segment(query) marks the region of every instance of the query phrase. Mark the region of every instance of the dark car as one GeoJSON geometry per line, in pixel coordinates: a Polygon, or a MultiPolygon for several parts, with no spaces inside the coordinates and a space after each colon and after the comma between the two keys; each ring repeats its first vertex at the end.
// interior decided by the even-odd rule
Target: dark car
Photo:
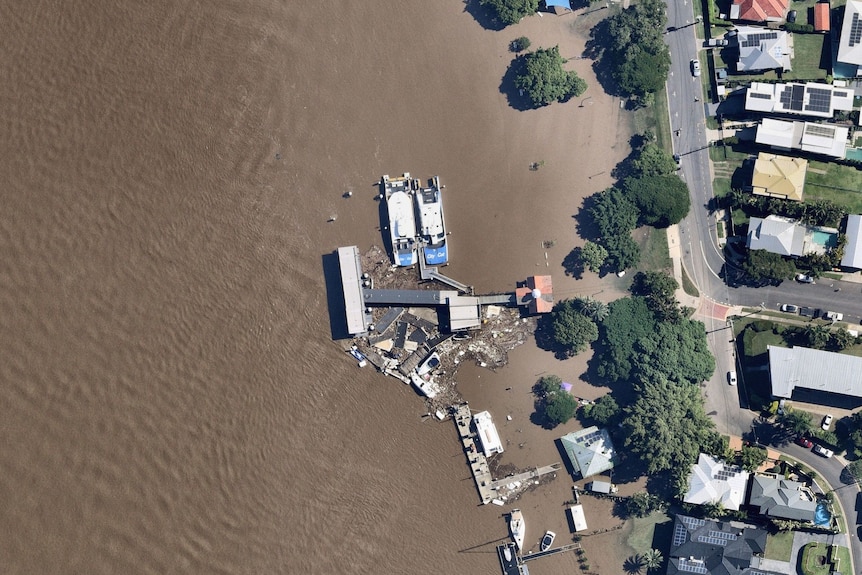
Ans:
{"type": "Polygon", "coordinates": [[[809,449],[813,447],[813,442],[803,436],[799,436],[796,440],[796,443],[801,446],[809,449]]]}
{"type": "Polygon", "coordinates": [[[796,10],[792,10],[788,12],[787,17],[786,19],[788,23],[795,23],[797,19],[797,12],[796,10]]]}

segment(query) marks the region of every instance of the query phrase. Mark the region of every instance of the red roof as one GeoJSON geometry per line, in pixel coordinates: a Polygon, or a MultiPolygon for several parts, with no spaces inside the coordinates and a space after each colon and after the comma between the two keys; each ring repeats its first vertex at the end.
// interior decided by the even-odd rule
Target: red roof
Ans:
{"type": "Polygon", "coordinates": [[[784,19],[788,6],[789,0],[734,0],[733,4],[739,6],[739,14],[738,19],[741,20],[760,22],[772,19],[784,19]]]}
{"type": "Polygon", "coordinates": [[[814,29],[817,31],[830,31],[830,8],[828,2],[818,2],[814,7],[814,29]]]}

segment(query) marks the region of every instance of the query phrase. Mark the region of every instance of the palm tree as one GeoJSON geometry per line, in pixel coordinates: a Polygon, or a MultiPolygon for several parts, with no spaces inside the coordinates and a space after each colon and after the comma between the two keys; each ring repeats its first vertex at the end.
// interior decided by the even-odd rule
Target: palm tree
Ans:
{"type": "Polygon", "coordinates": [[[583,297],[579,297],[575,299],[576,304],[576,308],[579,312],[588,317],[597,323],[602,321],[608,316],[609,310],[608,305],[601,301],[588,296],[583,297]]]}
{"type": "Polygon", "coordinates": [[[658,569],[661,565],[663,561],[663,557],[661,551],[657,549],[651,549],[642,555],[643,561],[648,570],[653,570],[658,569]]]}

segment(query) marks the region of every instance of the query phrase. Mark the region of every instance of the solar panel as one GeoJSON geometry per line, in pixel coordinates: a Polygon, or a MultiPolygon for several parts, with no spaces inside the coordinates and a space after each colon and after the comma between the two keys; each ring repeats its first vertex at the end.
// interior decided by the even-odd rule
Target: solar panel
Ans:
{"type": "Polygon", "coordinates": [[[764,33],[757,33],[748,35],[745,39],[741,44],[742,47],[756,47],[760,45],[762,41],[769,40],[773,40],[778,38],[778,32],[766,32],[764,33]]]}
{"type": "Polygon", "coordinates": [[[848,93],[844,91],[833,91],[833,95],[837,98],[846,98],[848,95],[848,93]]]}
{"type": "Polygon", "coordinates": [[[792,85],[791,87],[792,91],[791,102],[790,108],[794,110],[802,110],[805,92],[805,86],[801,85],[792,85]]]}
{"type": "Polygon", "coordinates": [[[835,134],[835,126],[827,126],[816,124],[806,124],[805,129],[805,133],[815,136],[819,136],[824,137],[833,138],[835,134]]]}
{"type": "Polygon", "coordinates": [[[708,572],[702,561],[692,560],[684,558],[679,558],[679,570],[682,571],[703,575],[708,572]]]}
{"type": "Polygon", "coordinates": [[[858,44],[862,41],[862,22],[860,22],[858,13],[854,13],[852,19],[850,32],[849,37],[849,45],[851,48],[858,44]]]}
{"type": "Polygon", "coordinates": [[[698,539],[699,542],[724,547],[727,545],[728,541],[725,539],[721,539],[713,537],[703,536],[699,536],[698,539]]]}
{"type": "Polygon", "coordinates": [[[673,546],[674,548],[678,547],[686,542],[687,536],[687,531],[685,526],[681,524],[677,524],[675,528],[673,539],[673,546]]]}
{"type": "Polygon", "coordinates": [[[704,525],[705,525],[705,520],[701,519],[697,519],[687,516],[683,516],[680,518],[684,524],[690,529],[695,529],[704,525]]]}
{"type": "Polygon", "coordinates": [[[770,94],[758,93],[751,93],[750,91],[749,95],[754,98],[763,99],[771,99],[772,95],[770,94]]]}
{"type": "Polygon", "coordinates": [[[808,102],[804,110],[826,113],[830,111],[831,105],[832,91],[828,89],[814,88],[808,88],[807,92],[809,97],[808,102]]]}
{"type": "Polygon", "coordinates": [[[738,536],[734,533],[730,533],[721,531],[709,530],[709,536],[720,539],[731,540],[736,540],[738,536]]]}

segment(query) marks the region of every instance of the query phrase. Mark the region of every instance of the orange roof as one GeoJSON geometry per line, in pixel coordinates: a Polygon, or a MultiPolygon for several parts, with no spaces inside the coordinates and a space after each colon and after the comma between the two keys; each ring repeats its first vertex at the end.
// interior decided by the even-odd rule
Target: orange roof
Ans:
{"type": "Polygon", "coordinates": [[[789,0],[734,0],[733,4],[739,6],[739,14],[738,19],[743,20],[759,22],[771,19],[783,19],[787,11],[789,0]]]}
{"type": "Polygon", "coordinates": [[[814,7],[814,29],[817,31],[830,31],[830,8],[828,2],[817,2],[814,7]]]}

